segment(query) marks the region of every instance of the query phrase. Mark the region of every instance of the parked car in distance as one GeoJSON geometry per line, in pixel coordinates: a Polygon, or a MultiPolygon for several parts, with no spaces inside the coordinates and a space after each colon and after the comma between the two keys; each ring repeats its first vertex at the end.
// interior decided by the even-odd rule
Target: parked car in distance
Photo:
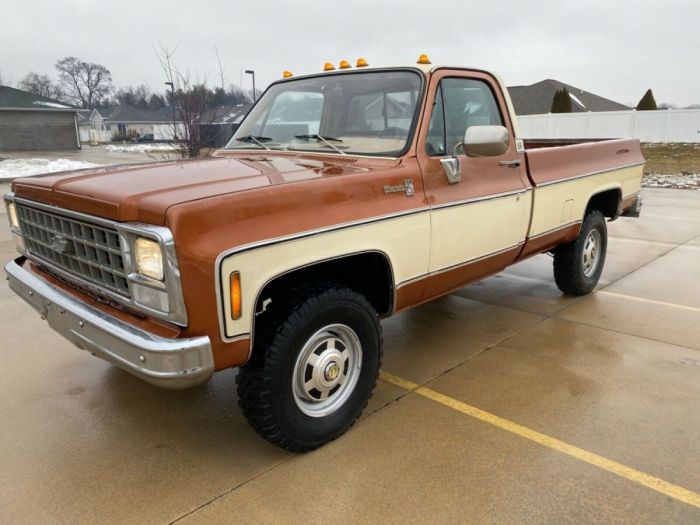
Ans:
{"type": "Polygon", "coordinates": [[[21,256],[6,266],[10,287],[44,317],[50,326],[76,345],[153,384],[169,388],[185,388],[206,382],[215,371],[238,366],[238,403],[254,429],[272,443],[293,451],[311,450],[338,437],[356,421],[374,390],[382,360],[381,319],[431,300],[537,254],[551,252],[555,282],[565,294],[582,295],[594,290],[603,269],[608,241],[606,223],[624,215],[638,216],[644,160],[637,140],[522,140],[508,92],[497,76],[485,71],[460,67],[434,67],[425,56],[409,67],[343,69],[297,77],[287,75],[267,88],[224,149],[211,158],[123,167],[104,167],[14,181],[6,200],[13,236],[21,256]]]}
{"type": "Polygon", "coordinates": [[[148,133],[137,136],[131,139],[131,142],[139,143],[144,142],[154,142],[154,134],[152,133],[148,133]]]}

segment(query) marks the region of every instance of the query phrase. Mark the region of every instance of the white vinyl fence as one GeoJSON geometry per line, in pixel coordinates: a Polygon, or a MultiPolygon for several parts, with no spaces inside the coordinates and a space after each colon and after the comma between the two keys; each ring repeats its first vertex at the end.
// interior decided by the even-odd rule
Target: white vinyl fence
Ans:
{"type": "Polygon", "coordinates": [[[153,124],[154,132],[154,140],[159,141],[170,141],[174,140],[175,136],[175,131],[177,131],[177,136],[181,138],[185,136],[185,131],[183,123],[177,123],[177,130],[172,122],[166,124],[153,124]]]}
{"type": "Polygon", "coordinates": [[[555,138],[637,138],[643,142],[700,143],[700,109],[677,109],[675,110],[640,111],[631,110],[623,111],[528,115],[518,117],[521,136],[526,139],[555,138]]]}

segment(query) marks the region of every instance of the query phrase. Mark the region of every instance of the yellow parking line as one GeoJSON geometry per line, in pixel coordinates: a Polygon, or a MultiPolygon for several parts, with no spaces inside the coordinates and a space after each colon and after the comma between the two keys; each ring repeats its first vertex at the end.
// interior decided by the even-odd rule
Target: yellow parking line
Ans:
{"type": "Polygon", "coordinates": [[[683,502],[700,508],[700,494],[694,492],[591,452],[585,450],[477,408],[389,373],[382,371],[380,377],[386,381],[486,423],[577,459],[649,488],[662,494],[683,502]]]}
{"type": "Polygon", "coordinates": [[[700,308],[691,306],[674,303],[643,298],[641,297],[618,293],[606,290],[599,290],[595,293],[609,295],[641,302],[677,308],[695,312],[700,312],[700,308]]]}

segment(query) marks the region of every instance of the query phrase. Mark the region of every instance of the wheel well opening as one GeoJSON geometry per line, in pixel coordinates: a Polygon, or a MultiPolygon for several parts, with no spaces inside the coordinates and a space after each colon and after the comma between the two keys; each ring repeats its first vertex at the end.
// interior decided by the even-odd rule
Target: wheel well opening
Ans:
{"type": "Polygon", "coordinates": [[[393,307],[394,293],[393,276],[391,266],[385,254],[378,252],[367,252],[323,261],[291,271],[280,276],[265,285],[258,297],[256,305],[256,313],[264,310],[268,301],[276,298],[292,289],[305,285],[328,282],[347,287],[365,296],[379,314],[384,315],[391,313],[393,307]]]}
{"type": "Polygon", "coordinates": [[[586,214],[592,210],[598,210],[606,217],[613,219],[617,217],[619,213],[619,209],[621,201],[621,190],[616,188],[593,195],[590,199],[586,210],[586,214]]]}

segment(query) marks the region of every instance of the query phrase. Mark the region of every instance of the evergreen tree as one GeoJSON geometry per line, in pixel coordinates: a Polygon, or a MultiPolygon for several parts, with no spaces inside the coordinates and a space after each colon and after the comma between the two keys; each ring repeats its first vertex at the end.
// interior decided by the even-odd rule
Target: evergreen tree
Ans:
{"type": "Polygon", "coordinates": [[[551,113],[572,113],[572,103],[571,98],[568,91],[565,86],[561,89],[556,91],[552,100],[551,113]]]}
{"type": "Polygon", "coordinates": [[[648,89],[642,98],[639,102],[636,108],[638,110],[657,110],[658,107],[651,89],[648,89]]]}

